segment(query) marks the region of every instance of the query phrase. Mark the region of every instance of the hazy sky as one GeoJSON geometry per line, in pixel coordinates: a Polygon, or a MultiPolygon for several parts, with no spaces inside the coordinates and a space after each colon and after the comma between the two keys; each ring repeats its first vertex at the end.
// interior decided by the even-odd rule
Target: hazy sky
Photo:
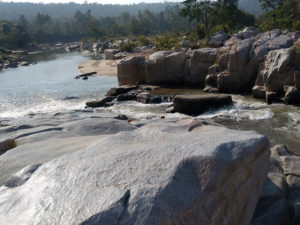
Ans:
{"type": "MultiPolygon", "coordinates": [[[[87,0],[88,3],[93,3],[95,2],[101,4],[130,4],[143,2],[150,3],[157,2],[167,2],[164,0],[87,0]]],[[[66,3],[70,2],[83,3],[86,1],[84,0],[47,0],[43,1],[39,0],[2,0],[2,2],[24,2],[43,3],[66,3]]],[[[180,2],[180,0],[166,0],[169,2],[180,2]]]]}

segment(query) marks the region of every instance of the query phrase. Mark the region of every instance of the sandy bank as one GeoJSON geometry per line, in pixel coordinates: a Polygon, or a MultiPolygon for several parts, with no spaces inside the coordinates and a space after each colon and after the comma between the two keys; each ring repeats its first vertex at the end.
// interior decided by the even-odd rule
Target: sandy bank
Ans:
{"type": "Polygon", "coordinates": [[[97,72],[96,76],[97,75],[114,76],[118,75],[117,74],[117,65],[115,60],[90,60],[79,64],[78,68],[79,70],[82,74],[84,73],[97,72]]]}

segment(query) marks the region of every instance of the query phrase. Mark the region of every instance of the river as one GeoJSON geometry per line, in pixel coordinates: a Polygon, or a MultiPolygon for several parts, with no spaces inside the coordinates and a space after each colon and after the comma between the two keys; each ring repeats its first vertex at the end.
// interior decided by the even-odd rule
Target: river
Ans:
{"type": "MultiPolygon", "coordinates": [[[[83,109],[86,101],[92,100],[103,97],[107,90],[117,85],[117,77],[95,76],[86,81],[73,79],[74,76],[79,74],[77,67],[79,63],[90,59],[90,57],[77,53],[53,53],[51,54],[34,55],[40,60],[37,64],[26,67],[21,67],[0,72],[0,118],[11,117],[21,117],[30,114],[56,112],[79,109],[83,109]]],[[[198,117],[204,119],[213,119],[217,122],[235,129],[246,130],[255,130],[269,137],[272,146],[276,144],[285,144],[293,152],[300,154],[300,107],[288,106],[280,104],[267,105],[264,101],[254,99],[250,96],[232,95],[235,104],[216,110],[210,111],[198,117]]],[[[149,119],[161,116],[168,118],[183,118],[188,116],[180,114],[166,114],[165,111],[170,103],[147,105],[135,102],[121,102],[109,108],[101,109],[99,111],[110,111],[136,118],[143,119],[149,119]]],[[[194,89],[174,89],[161,89],[157,93],[179,94],[183,93],[202,94],[202,91],[194,89]]]]}

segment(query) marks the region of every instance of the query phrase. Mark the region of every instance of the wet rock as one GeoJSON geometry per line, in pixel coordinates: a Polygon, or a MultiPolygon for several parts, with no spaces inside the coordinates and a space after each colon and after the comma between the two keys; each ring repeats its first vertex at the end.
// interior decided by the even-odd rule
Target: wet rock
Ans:
{"type": "Polygon", "coordinates": [[[266,94],[265,87],[263,86],[254,86],[252,90],[253,97],[256,98],[262,99],[266,99],[266,94]]]}
{"type": "Polygon", "coordinates": [[[177,95],[173,100],[175,112],[184,113],[184,114],[193,115],[201,114],[211,109],[215,109],[224,106],[228,105],[232,103],[232,99],[231,96],[224,96],[214,95],[210,96],[204,95],[177,95]]]}
{"type": "Polygon", "coordinates": [[[105,97],[100,100],[93,101],[89,102],[86,102],[86,106],[89,107],[94,108],[101,107],[105,106],[106,103],[110,102],[116,98],[113,96],[107,96],[105,97]]]}
{"type": "Polygon", "coordinates": [[[289,104],[298,105],[300,104],[300,89],[297,88],[293,86],[289,86],[286,90],[284,100],[285,104],[291,105],[289,104]]]}
{"type": "Polygon", "coordinates": [[[213,47],[218,47],[222,46],[225,42],[225,41],[229,39],[229,35],[225,32],[224,31],[220,31],[216,33],[210,38],[209,45],[213,47]]]}
{"type": "Polygon", "coordinates": [[[123,86],[115,87],[110,89],[106,94],[106,96],[116,96],[130,92],[130,91],[138,89],[138,86],[134,85],[125,85],[123,86]]]}
{"type": "Polygon", "coordinates": [[[175,113],[174,105],[173,104],[171,105],[167,108],[166,113],[175,113]]]}
{"type": "Polygon", "coordinates": [[[268,104],[279,103],[281,102],[281,98],[279,94],[276,92],[267,91],[266,94],[266,100],[268,104]]]}
{"type": "Polygon", "coordinates": [[[163,101],[161,96],[156,96],[152,94],[149,92],[143,92],[141,93],[136,96],[136,100],[139,102],[143,103],[144,104],[157,103],[161,103],[163,101]]]}
{"type": "Polygon", "coordinates": [[[294,76],[295,87],[299,89],[300,89],[300,71],[295,71],[294,76]]]}
{"type": "Polygon", "coordinates": [[[20,66],[29,66],[29,63],[25,61],[21,62],[17,65],[20,66]]]}
{"type": "Polygon", "coordinates": [[[141,84],[145,83],[146,79],[145,70],[145,57],[143,56],[135,56],[127,58],[126,58],[118,62],[117,65],[118,77],[118,81],[119,85],[132,85],[141,84]]]}
{"type": "Polygon", "coordinates": [[[158,52],[149,56],[150,60],[147,61],[146,66],[146,83],[153,85],[161,85],[165,84],[169,85],[174,84],[182,84],[184,79],[185,71],[185,63],[188,57],[188,54],[181,52],[174,52],[174,53],[167,51],[158,52]]]}
{"type": "Polygon", "coordinates": [[[177,121],[160,120],[155,123],[151,123],[131,132],[122,132],[116,135],[100,140],[88,148],[56,159],[41,166],[26,183],[18,187],[2,189],[0,193],[0,224],[21,224],[25,221],[35,224],[109,224],[124,224],[139,225],[162,224],[166,225],[180,223],[185,225],[190,224],[202,225],[207,224],[249,224],[251,220],[269,165],[269,150],[267,138],[252,131],[248,132],[231,130],[222,127],[206,125],[198,121],[189,119],[177,121]]]}

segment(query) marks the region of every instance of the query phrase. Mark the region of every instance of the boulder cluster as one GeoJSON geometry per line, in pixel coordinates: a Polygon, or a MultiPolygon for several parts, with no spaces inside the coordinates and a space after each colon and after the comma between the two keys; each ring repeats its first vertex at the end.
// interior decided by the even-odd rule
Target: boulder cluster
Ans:
{"type": "Polygon", "coordinates": [[[162,51],[154,53],[147,59],[143,56],[135,56],[122,59],[118,63],[118,77],[119,85],[147,84],[150,85],[171,85],[190,86],[202,88],[207,92],[233,93],[252,92],[254,97],[259,98],[265,98],[268,103],[279,102],[284,102],[287,104],[300,104],[300,55],[296,50],[294,44],[300,36],[300,32],[290,32],[286,31],[282,32],[278,29],[270,31],[264,33],[260,33],[251,28],[247,28],[230,37],[225,33],[218,33],[211,38],[210,45],[213,48],[203,48],[184,52],[162,51]]]}

